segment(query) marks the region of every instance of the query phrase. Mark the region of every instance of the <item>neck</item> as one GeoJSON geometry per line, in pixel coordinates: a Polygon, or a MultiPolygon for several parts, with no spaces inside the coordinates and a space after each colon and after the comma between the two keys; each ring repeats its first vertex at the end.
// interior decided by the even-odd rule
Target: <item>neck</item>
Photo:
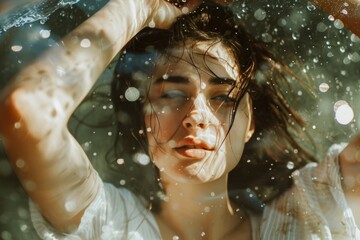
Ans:
{"type": "Polygon", "coordinates": [[[187,184],[177,183],[168,179],[166,176],[163,176],[164,181],[163,183],[166,190],[166,201],[162,201],[162,210],[158,217],[164,220],[166,219],[166,224],[168,228],[182,239],[189,239],[198,238],[209,239],[214,238],[219,239],[226,235],[226,233],[231,231],[242,222],[241,217],[245,217],[245,213],[235,214],[227,193],[227,176],[212,182],[197,184],[187,184]]]}

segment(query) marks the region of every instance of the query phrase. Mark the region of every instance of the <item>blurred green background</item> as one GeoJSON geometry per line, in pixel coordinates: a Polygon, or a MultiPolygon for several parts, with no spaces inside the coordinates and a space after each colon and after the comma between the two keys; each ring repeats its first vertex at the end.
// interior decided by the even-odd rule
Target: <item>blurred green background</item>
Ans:
{"type": "MultiPolygon", "coordinates": [[[[306,74],[311,80],[317,98],[311,99],[300,90],[296,90],[300,103],[298,110],[305,117],[317,143],[326,149],[333,143],[347,141],[359,130],[360,94],[360,39],[345,29],[341,23],[306,1],[298,0],[277,0],[259,1],[243,0],[235,2],[232,6],[248,30],[267,44],[269,48],[299,75],[306,74]],[[339,106],[345,106],[341,112],[339,106]]],[[[54,45],[61,37],[83,21],[108,1],[104,0],[50,0],[46,1],[34,0],[0,1],[0,89],[5,86],[16,72],[46,49],[54,45]]],[[[12,171],[0,139],[0,239],[38,239],[29,219],[28,200],[12,171]]],[[[108,173],[105,155],[111,145],[114,130],[110,127],[96,128],[88,127],[78,122],[79,118],[90,124],[98,125],[106,118],[111,119],[111,103],[107,101],[89,102],[79,109],[69,125],[102,177],[117,183],[121,180],[108,173]],[[90,109],[92,111],[91,118],[85,118],[90,109]]],[[[98,85],[107,84],[112,78],[112,66],[109,66],[100,79],[98,85]]],[[[321,150],[316,153],[320,161],[325,151],[321,150]]],[[[102,86],[101,90],[106,92],[108,88],[102,86]]]]}

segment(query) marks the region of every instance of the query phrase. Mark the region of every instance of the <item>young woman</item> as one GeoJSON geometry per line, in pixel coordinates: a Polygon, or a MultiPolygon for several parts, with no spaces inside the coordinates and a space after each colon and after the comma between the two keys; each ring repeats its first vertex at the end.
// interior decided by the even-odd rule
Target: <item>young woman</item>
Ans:
{"type": "Polygon", "coordinates": [[[2,94],[0,110],[0,128],[9,157],[20,180],[31,199],[32,220],[40,237],[46,239],[237,239],[323,239],[360,237],[357,225],[360,215],[355,207],[358,197],[357,183],[351,185],[341,181],[341,177],[356,177],[359,158],[359,138],[354,139],[345,149],[343,145],[335,145],[321,164],[310,164],[292,174],[286,166],[291,161],[296,169],[313,160],[310,153],[293,137],[293,133],[304,134],[299,138],[309,140],[303,132],[303,122],[286,100],[283,88],[288,82],[288,77],[297,78],[261,45],[245,32],[236,18],[227,7],[208,2],[199,6],[201,1],[191,1],[183,5],[157,0],[111,0],[105,7],[65,37],[58,47],[53,48],[20,72],[2,94]],[[133,193],[125,189],[118,189],[101,181],[81,147],[68,131],[66,124],[71,115],[108,64],[130,39],[118,62],[112,87],[112,97],[119,127],[116,155],[128,169],[153,170],[154,176],[145,175],[134,182],[133,193]],[[266,201],[273,199],[260,213],[249,210],[244,202],[237,201],[238,189],[250,188],[266,201]],[[193,13],[181,17],[173,24],[177,16],[196,9],[193,13]],[[255,78],[256,71],[262,72],[262,77],[255,78]],[[164,29],[149,29],[148,26],[164,29]],[[153,164],[146,164],[149,158],[153,164]]]}

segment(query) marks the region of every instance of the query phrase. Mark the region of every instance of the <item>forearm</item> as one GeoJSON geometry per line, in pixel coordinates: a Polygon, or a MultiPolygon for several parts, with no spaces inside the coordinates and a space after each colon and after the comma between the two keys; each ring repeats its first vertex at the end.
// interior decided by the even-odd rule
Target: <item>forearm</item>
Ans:
{"type": "Polygon", "coordinates": [[[72,137],[67,130],[67,121],[74,110],[91,88],[111,60],[124,45],[132,37],[147,24],[151,9],[143,4],[143,0],[111,0],[105,7],[66,36],[57,46],[50,49],[42,56],[20,71],[1,94],[0,105],[0,132],[4,139],[6,149],[15,171],[28,194],[39,206],[43,215],[57,228],[66,229],[70,225],[77,225],[84,209],[90,203],[97,191],[98,185],[94,170],[80,146],[72,137]],[[74,209],[67,209],[69,201],[77,202],[74,209]]]}
{"type": "Polygon", "coordinates": [[[150,9],[142,4],[146,1],[138,0],[111,0],[106,6],[70,33],[55,46],[19,72],[12,83],[8,87],[9,92],[19,88],[34,92],[46,89],[48,92],[55,91],[63,97],[69,97],[65,111],[66,115],[70,115],[75,108],[87,93],[112,59],[125,44],[132,37],[147,24],[149,16],[150,9]]]}
{"type": "Polygon", "coordinates": [[[329,14],[333,15],[335,18],[341,20],[344,24],[344,26],[358,36],[360,36],[360,0],[353,0],[343,1],[335,0],[337,1],[331,0],[311,0],[315,5],[322,9],[329,14]]]}

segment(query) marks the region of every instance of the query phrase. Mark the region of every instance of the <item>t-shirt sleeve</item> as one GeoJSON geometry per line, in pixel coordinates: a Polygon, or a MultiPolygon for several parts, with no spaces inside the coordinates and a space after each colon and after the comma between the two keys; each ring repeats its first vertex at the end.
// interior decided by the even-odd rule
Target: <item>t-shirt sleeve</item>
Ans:
{"type": "Polygon", "coordinates": [[[347,144],[336,144],[330,148],[327,155],[323,161],[319,163],[312,163],[308,164],[303,168],[294,172],[292,176],[294,184],[291,188],[278,199],[271,203],[264,211],[263,219],[262,236],[278,236],[277,239],[331,239],[335,238],[348,239],[354,239],[358,232],[352,213],[348,206],[342,189],[341,180],[341,174],[338,159],[339,154],[347,144]]]}
{"type": "Polygon", "coordinates": [[[77,240],[84,239],[102,239],[106,240],[117,239],[130,239],[132,235],[158,236],[158,229],[154,219],[151,213],[137,197],[128,190],[121,188],[116,188],[110,184],[103,183],[96,197],[86,210],[77,229],[68,234],[62,233],[53,228],[43,217],[34,203],[30,200],[30,213],[33,224],[40,238],[48,240],[61,239],[77,240]]]}

